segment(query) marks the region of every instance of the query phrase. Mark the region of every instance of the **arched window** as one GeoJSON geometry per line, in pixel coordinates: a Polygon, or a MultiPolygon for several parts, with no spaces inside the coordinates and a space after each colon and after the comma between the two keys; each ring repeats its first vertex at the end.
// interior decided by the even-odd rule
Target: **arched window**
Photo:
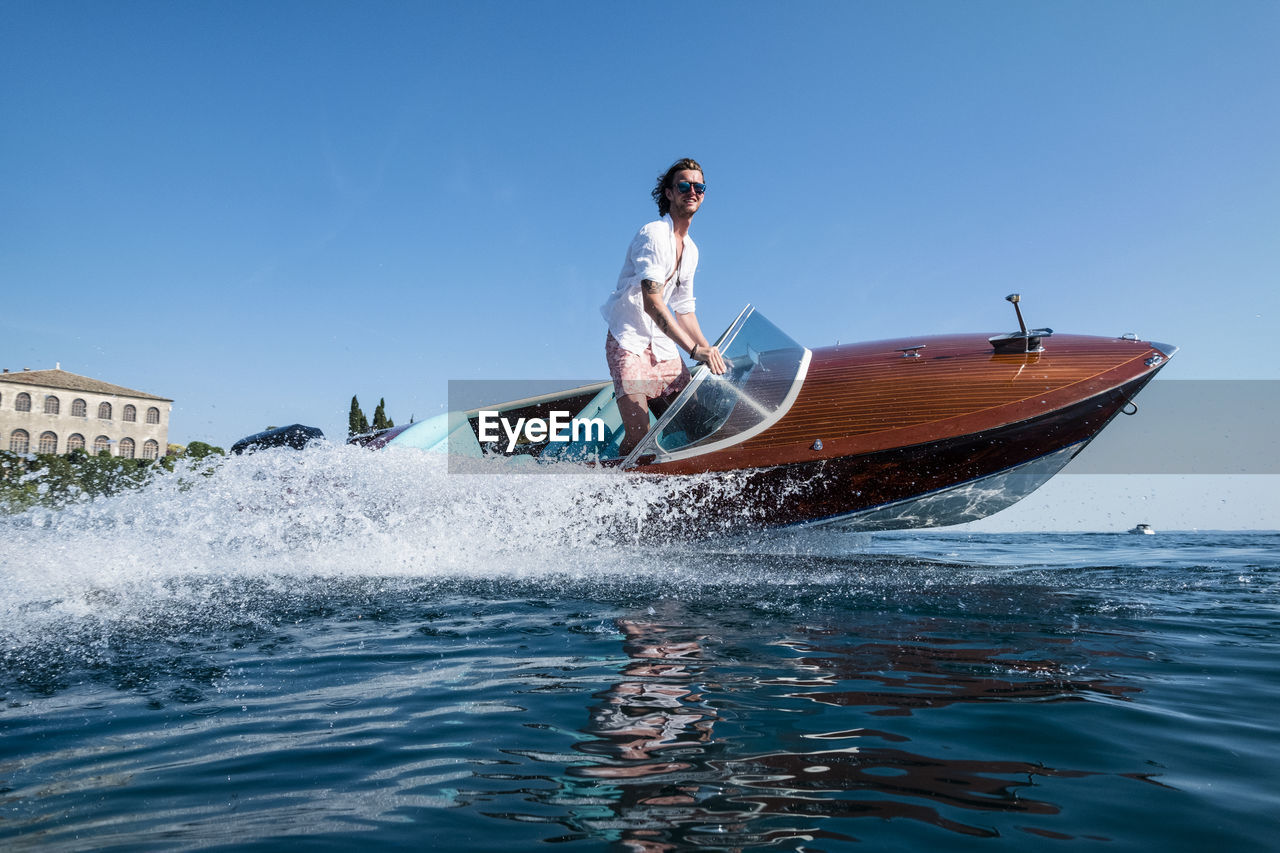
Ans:
{"type": "Polygon", "coordinates": [[[60,400],[57,396],[51,395],[47,395],[44,401],[44,414],[57,415],[60,413],[60,400]]]}
{"type": "Polygon", "coordinates": [[[135,458],[135,443],[133,439],[127,437],[120,440],[118,447],[118,456],[124,458],[135,458]]]}
{"type": "Polygon", "coordinates": [[[43,454],[55,454],[57,451],[57,434],[51,431],[46,431],[41,434],[39,438],[37,452],[43,454]]]}
{"type": "Polygon", "coordinates": [[[122,419],[127,422],[136,422],[137,418],[137,411],[135,406],[131,404],[126,404],[123,410],[122,419]]]}
{"type": "Polygon", "coordinates": [[[159,446],[157,441],[150,439],[143,443],[142,458],[147,459],[157,459],[159,455],[159,446]]]}
{"type": "Polygon", "coordinates": [[[17,395],[15,399],[15,410],[21,412],[27,412],[31,411],[31,399],[30,394],[23,392],[17,395]]]}
{"type": "Polygon", "coordinates": [[[29,435],[25,430],[17,429],[12,432],[10,437],[9,448],[10,451],[17,454],[26,454],[29,450],[29,435]]]}
{"type": "Polygon", "coordinates": [[[154,407],[149,407],[146,413],[146,423],[151,424],[160,424],[160,414],[158,408],[154,407]]]}
{"type": "Polygon", "coordinates": [[[101,402],[98,408],[98,418],[108,420],[112,419],[112,407],[110,403],[106,402],[101,402]]]}
{"type": "Polygon", "coordinates": [[[85,400],[78,398],[72,401],[71,414],[74,417],[87,417],[87,405],[85,400]]]}
{"type": "Polygon", "coordinates": [[[108,437],[104,435],[99,435],[94,442],[94,453],[96,456],[105,452],[109,454],[110,446],[110,441],[108,437]]]}
{"type": "Polygon", "coordinates": [[[75,433],[68,437],[67,441],[66,450],[69,453],[76,450],[83,450],[85,447],[85,440],[83,435],[75,433]]]}

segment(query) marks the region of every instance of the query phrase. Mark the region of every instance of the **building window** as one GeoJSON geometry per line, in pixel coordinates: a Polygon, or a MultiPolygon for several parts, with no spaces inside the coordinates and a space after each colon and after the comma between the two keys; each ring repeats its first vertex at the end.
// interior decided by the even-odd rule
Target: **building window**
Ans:
{"type": "Polygon", "coordinates": [[[118,447],[118,456],[131,459],[135,457],[135,443],[133,439],[127,437],[120,440],[118,447]]]}
{"type": "Polygon", "coordinates": [[[149,407],[146,413],[146,423],[151,424],[160,424],[160,414],[158,408],[154,407],[149,407]]]}
{"type": "Polygon", "coordinates": [[[58,415],[60,412],[60,400],[58,397],[51,395],[47,395],[44,401],[44,413],[50,415],[58,415]]]}
{"type": "Polygon", "coordinates": [[[29,435],[25,430],[17,429],[12,432],[10,437],[9,448],[10,451],[17,454],[26,454],[29,450],[29,435]]]}
{"type": "Polygon", "coordinates": [[[136,422],[137,418],[136,411],[137,413],[136,407],[131,404],[127,404],[123,410],[122,420],[126,422],[136,422]]]}
{"type": "Polygon", "coordinates": [[[85,400],[78,398],[72,401],[71,414],[74,417],[87,417],[87,405],[85,400]]]}
{"type": "Polygon", "coordinates": [[[51,431],[46,431],[40,435],[38,443],[38,448],[37,452],[43,454],[55,454],[57,451],[57,434],[51,431]]]}
{"type": "Polygon", "coordinates": [[[17,395],[15,399],[15,410],[21,412],[31,412],[31,399],[30,394],[23,392],[17,395]]]}
{"type": "Polygon", "coordinates": [[[85,447],[85,440],[82,434],[75,433],[69,436],[67,440],[66,451],[69,453],[76,450],[83,450],[85,447]]]}
{"type": "Polygon", "coordinates": [[[98,455],[106,451],[109,455],[110,445],[110,441],[108,437],[104,435],[99,435],[94,442],[94,454],[98,455]]]}
{"type": "Polygon", "coordinates": [[[159,446],[157,441],[150,439],[143,443],[142,458],[147,459],[157,459],[159,455],[159,446]]]}
{"type": "Polygon", "coordinates": [[[110,403],[106,402],[101,402],[98,408],[98,418],[108,420],[112,419],[112,408],[110,403]]]}

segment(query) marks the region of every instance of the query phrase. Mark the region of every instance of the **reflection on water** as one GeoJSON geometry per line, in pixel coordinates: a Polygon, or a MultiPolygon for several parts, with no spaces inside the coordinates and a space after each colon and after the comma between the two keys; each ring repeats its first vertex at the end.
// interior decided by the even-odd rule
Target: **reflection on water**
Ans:
{"type": "Polygon", "coordinates": [[[569,775],[611,781],[612,813],[605,823],[595,818],[587,822],[596,831],[607,827],[617,832],[628,849],[642,851],[672,850],[670,832],[688,826],[696,827],[712,817],[699,801],[718,792],[707,763],[714,724],[719,718],[698,690],[708,666],[700,643],[706,638],[687,628],[647,620],[618,619],[628,661],[622,671],[623,680],[595,696],[600,701],[585,732],[595,738],[575,745],[583,753],[600,757],[600,762],[569,768],[569,775]]]}
{"type": "MultiPolygon", "coordinates": [[[[857,727],[831,731],[780,730],[760,733],[752,706],[771,708],[760,717],[777,721],[779,708],[800,720],[918,715],[961,703],[1032,703],[1080,701],[1091,696],[1125,702],[1138,688],[1102,677],[1077,678],[1062,658],[1081,655],[1069,639],[1040,636],[1038,643],[979,646],[944,636],[945,624],[896,625],[882,633],[910,637],[903,641],[841,642],[841,633],[829,628],[796,628],[767,647],[790,654],[765,661],[727,638],[725,624],[699,624],[698,616],[670,604],[664,612],[616,620],[625,656],[617,682],[597,694],[576,749],[587,760],[569,764],[556,792],[526,792],[571,811],[561,823],[575,831],[557,840],[609,837],[626,850],[647,853],[688,848],[734,850],[823,839],[855,841],[848,819],[910,820],[964,836],[993,837],[1001,834],[977,814],[1056,815],[1062,809],[1038,789],[1043,779],[1083,779],[1103,773],[1015,760],[929,754],[907,748],[912,736],[885,728],[857,727]],[[791,748],[752,750],[753,745],[775,747],[782,742],[791,748]],[[858,683],[876,684],[876,689],[852,689],[858,683]]],[[[1064,833],[1025,825],[1022,831],[1043,837],[1070,838],[1064,833]]],[[[877,629],[863,625],[862,640],[877,629]]]]}
{"type": "Polygon", "coordinates": [[[690,769],[689,762],[660,760],[672,750],[709,743],[716,715],[701,704],[702,696],[693,689],[704,669],[699,638],[679,639],[682,632],[649,622],[618,620],[618,626],[626,638],[624,649],[630,661],[623,669],[624,680],[598,696],[604,703],[592,717],[590,731],[601,739],[577,745],[585,753],[613,757],[619,761],[579,768],[581,775],[597,778],[634,779],[690,769]]]}
{"type": "MultiPolygon", "coordinates": [[[[1049,802],[1028,797],[1021,789],[1034,787],[1034,777],[1078,777],[1091,775],[1080,771],[1059,770],[1022,762],[943,759],[871,745],[856,745],[828,751],[770,754],[727,763],[733,780],[754,791],[739,800],[758,807],[758,813],[820,815],[826,817],[908,818],[966,835],[995,836],[999,832],[945,817],[937,807],[1033,814],[1057,814],[1059,807],[1049,802]],[[852,799],[830,798],[815,795],[852,792],[863,795],[852,799]]],[[[871,740],[879,733],[862,733],[856,741],[871,740]]]]}
{"type": "MultiPolygon", "coordinates": [[[[844,645],[828,631],[810,631],[808,641],[793,644],[802,655],[800,664],[822,675],[822,684],[870,682],[878,686],[873,690],[815,690],[793,694],[823,704],[876,708],[868,713],[881,716],[907,715],[918,709],[939,708],[952,704],[1021,701],[1073,701],[1090,695],[1120,698],[1139,689],[1096,678],[1074,678],[1062,663],[1050,659],[1025,657],[1026,650],[1016,647],[974,647],[959,640],[937,638],[908,644],[877,642],[844,645]]],[[[1066,651],[1070,641],[1039,638],[1046,651],[1066,651]]]]}

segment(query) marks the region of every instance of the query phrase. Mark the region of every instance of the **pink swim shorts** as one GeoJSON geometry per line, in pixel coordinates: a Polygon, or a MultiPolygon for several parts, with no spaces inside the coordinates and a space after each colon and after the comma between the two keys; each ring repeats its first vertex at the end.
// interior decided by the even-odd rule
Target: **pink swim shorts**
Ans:
{"type": "Polygon", "coordinates": [[[606,357],[617,396],[642,395],[647,399],[674,396],[688,384],[691,375],[680,357],[662,361],[656,359],[651,346],[640,354],[633,353],[620,346],[612,334],[606,333],[606,357]]]}

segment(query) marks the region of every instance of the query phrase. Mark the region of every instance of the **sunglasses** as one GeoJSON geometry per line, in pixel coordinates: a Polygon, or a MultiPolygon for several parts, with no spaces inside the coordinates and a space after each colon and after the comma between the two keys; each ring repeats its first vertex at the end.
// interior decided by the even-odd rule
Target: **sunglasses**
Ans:
{"type": "Polygon", "coordinates": [[[706,184],[698,182],[680,181],[675,184],[675,187],[680,194],[684,194],[692,190],[701,195],[705,194],[706,190],[706,184]]]}

